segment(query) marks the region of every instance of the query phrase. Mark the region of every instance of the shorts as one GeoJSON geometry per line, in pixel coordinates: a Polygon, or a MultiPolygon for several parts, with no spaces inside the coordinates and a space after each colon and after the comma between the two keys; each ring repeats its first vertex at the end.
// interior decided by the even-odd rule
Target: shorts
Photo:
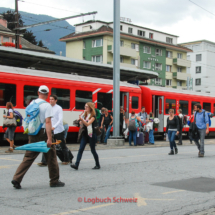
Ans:
{"type": "Polygon", "coordinates": [[[6,138],[10,140],[10,141],[14,140],[14,135],[16,127],[8,127],[4,135],[5,140],[6,138]]]}

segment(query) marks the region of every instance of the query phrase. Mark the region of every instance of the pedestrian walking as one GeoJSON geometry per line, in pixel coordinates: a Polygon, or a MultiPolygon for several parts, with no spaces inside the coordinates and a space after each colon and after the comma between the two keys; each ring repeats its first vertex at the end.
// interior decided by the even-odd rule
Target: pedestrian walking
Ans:
{"type": "Polygon", "coordinates": [[[96,142],[96,134],[95,127],[97,127],[97,124],[96,115],[93,103],[89,102],[85,104],[85,112],[83,116],[79,116],[79,118],[82,124],[83,124],[84,130],[82,133],[82,134],[79,151],[77,156],[76,163],[71,165],[71,168],[78,170],[79,166],[82,156],[84,150],[87,143],[91,144],[90,145],[92,155],[93,154],[96,165],[95,166],[93,169],[100,169],[100,167],[99,158],[95,148],[96,142]]]}
{"type": "MultiPolygon", "coordinates": [[[[66,165],[70,163],[69,155],[67,146],[66,145],[64,136],[65,134],[65,132],[63,124],[63,111],[62,107],[57,104],[57,96],[55,95],[51,95],[50,98],[50,103],[52,107],[53,115],[52,119],[51,117],[52,127],[52,132],[54,133],[54,137],[55,141],[57,140],[61,140],[60,147],[63,155],[62,165],[66,165]]],[[[47,163],[45,157],[43,152],[43,154],[42,159],[40,163],[38,163],[38,166],[42,167],[43,166],[47,166],[47,163]]]]}
{"type": "Polygon", "coordinates": [[[167,119],[167,124],[166,128],[167,132],[170,145],[170,147],[171,151],[170,151],[169,155],[173,155],[178,153],[178,151],[175,141],[176,134],[177,135],[179,134],[179,130],[180,130],[178,117],[174,115],[174,109],[169,109],[169,117],[167,119]],[[174,147],[175,151],[174,153],[173,149],[174,147]]]}
{"type": "Polygon", "coordinates": [[[180,127],[178,136],[179,142],[178,141],[177,145],[182,145],[183,144],[182,141],[182,137],[183,123],[183,118],[182,109],[179,109],[178,112],[179,128],[180,127]]]}
{"type": "Polygon", "coordinates": [[[200,141],[195,139],[194,141],[199,151],[198,156],[200,157],[204,157],[204,152],[205,154],[204,147],[204,143],[205,135],[209,133],[209,119],[208,115],[204,109],[203,110],[201,104],[195,104],[194,107],[195,113],[194,117],[194,121],[196,125],[198,130],[199,136],[200,141]]]}
{"type": "MultiPolygon", "coordinates": [[[[7,129],[4,135],[4,137],[8,142],[10,146],[8,150],[5,151],[5,153],[13,153],[13,149],[15,148],[14,141],[14,136],[16,128],[15,126],[11,127],[7,127],[7,129]]],[[[3,115],[4,118],[13,119],[14,117],[14,111],[13,104],[11,102],[7,102],[6,105],[6,109],[8,110],[7,115],[3,115]]]]}
{"type": "Polygon", "coordinates": [[[107,143],[107,139],[108,139],[110,135],[110,131],[112,127],[113,123],[113,116],[109,113],[107,108],[106,107],[102,121],[101,126],[102,128],[104,125],[106,132],[104,143],[105,146],[107,143]]]}
{"type": "Polygon", "coordinates": [[[104,143],[105,136],[106,132],[105,134],[105,130],[104,126],[101,126],[102,120],[104,116],[105,112],[105,108],[103,108],[105,107],[101,108],[101,115],[98,123],[100,128],[101,133],[98,137],[97,135],[97,142],[98,144],[103,143],[104,143]]]}
{"type": "Polygon", "coordinates": [[[138,118],[135,114],[135,111],[131,111],[131,117],[130,117],[128,126],[129,132],[129,146],[132,146],[132,140],[133,138],[134,146],[137,146],[136,140],[137,138],[137,130],[139,126],[138,120],[139,121],[141,120],[139,116],[138,118]]]}
{"type": "MultiPolygon", "coordinates": [[[[48,96],[49,90],[47,86],[44,85],[40,86],[38,90],[38,94],[39,98],[35,100],[33,100],[27,108],[37,108],[38,112],[38,115],[36,116],[40,122],[39,127],[34,129],[38,129],[40,131],[33,133],[36,135],[29,135],[29,143],[32,143],[42,141],[47,141],[47,146],[51,148],[50,149],[47,154],[45,152],[45,157],[48,165],[50,181],[50,187],[62,187],[66,184],[60,181],[59,180],[59,168],[57,160],[55,147],[52,143],[52,125],[51,118],[53,117],[53,113],[51,105],[45,100],[49,97],[48,96]],[[42,127],[40,128],[41,123],[42,127]]],[[[20,184],[24,176],[32,164],[39,154],[39,152],[27,151],[26,152],[22,162],[16,171],[12,181],[14,188],[18,189],[22,188],[20,184]]]]}

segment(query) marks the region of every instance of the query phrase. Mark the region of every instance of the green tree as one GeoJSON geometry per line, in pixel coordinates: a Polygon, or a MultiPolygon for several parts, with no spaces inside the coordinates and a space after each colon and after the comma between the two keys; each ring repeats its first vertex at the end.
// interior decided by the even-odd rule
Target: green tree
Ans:
{"type": "Polygon", "coordinates": [[[37,45],[41,47],[45,47],[42,41],[43,40],[40,40],[37,45]]]}
{"type": "Polygon", "coordinates": [[[37,45],[37,42],[36,37],[31,30],[30,31],[26,31],[23,35],[23,38],[27,40],[32,43],[32,44],[37,45]]]}

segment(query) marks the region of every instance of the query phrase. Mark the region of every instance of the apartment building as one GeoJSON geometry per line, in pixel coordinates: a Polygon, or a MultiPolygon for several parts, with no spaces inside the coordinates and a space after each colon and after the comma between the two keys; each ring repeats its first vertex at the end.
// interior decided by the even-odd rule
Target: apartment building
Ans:
{"type": "Polygon", "coordinates": [[[192,50],[192,52],[188,52],[187,57],[187,59],[191,61],[192,63],[191,67],[187,69],[189,70],[188,71],[191,75],[192,80],[193,80],[191,84],[194,91],[199,92],[210,93],[214,93],[215,91],[214,78],[215,80],[215,43],[210,41],[204,40],[199,40],[201,41],[197,41],[189,42],[181,44],[183,46],[188,48],[192,50]]]}
{"type": "MultiPolygon", "coordinates": [[[[154,71],[158,73],[158,78],[148,81],[148,84],[178,88],[186,87],[186,82],[188,74],[186,72],[186,66],[190,67],[190,62],[187,58],[187,52],[193,51],[185,47],[177,45],[178,36],[173,35],[166,33],[124,22],[121,22],[120,29],[121,32],[120,37],[120,60],[121,66],[143,69],[149,71],[154,71]]],[[[61,40],[59,41],[66,42],[66,57],[81,59],[107,64],[113,64],[113,22],[105,22],[97,20],[91,20],[86,22],[75,25],[75,32],[59,39],[61,40]]]]}

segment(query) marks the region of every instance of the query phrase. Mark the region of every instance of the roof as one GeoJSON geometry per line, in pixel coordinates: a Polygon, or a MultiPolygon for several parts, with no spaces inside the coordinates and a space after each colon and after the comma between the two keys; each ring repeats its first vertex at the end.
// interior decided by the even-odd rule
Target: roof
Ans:
{"type": "Polygon", "coordinates": [[[166,92],[171,92],[169,93],[173,92],[176,93],[189,95],[196,96],[202,96],[211,97],[215,98],[215,96],[212,95],[208,93],[203,93],[194,91],[186,90],[177,89],[164,87],[152,86],[147,86],[143,85],[145,86],[141,86],[144,87],[148,88],[152,90],[166,92]]]}
{"type": "Polygon", "coordinates": [[[0,24],[0,31],[4,31],[9,32],[11,33],[12,31],[8,28],[7,28],[0,24]]]}
{"type": "Polygon", "coordinates": [[[34,50],[32,51],[37,51],[46,52],[51,54],[55,54],[55,52],[43,47],[38,46],[31,43],[22,37],[21,38],[21,42],[22,48],[27,49],[34,50]]]}
{"type": "MultiPolygon", "coordinates": [[[[50,71],[54,72],[71,74],[72,73],[76,73],[79,75],[83,76],[98,77],[108,79],[113,79],[113,65],[104,64],[83,60],[81,60],[60,56],[46,53],[31,51],[20,49],[14,49],[0,46],[0,64],[3,65],[26,68],[32,67],[38,70],[50,71]]],[[[120,67],[120,75],[121,81],[145,80],[158,77],[158,73],[150,71],[140,69],[136,69],[127,67],[120,67]]]]}
{"type": "MultiPolygon", "coordinates": [[[[4,66],[0,65],[0,73],[2,72],[9,73],[26,75],[31,76],[35,76],[39,77],[59,79],[64,80],[77,81],[94,83],[108,85],[113,85],[113,81],[111,80],[104,79],[98,78],[81,76],[77,75],[67,74],[54,73],[54,72],[28,69],[19,68],[15,67],[4,66]]],[[[120,82],[120,86],[135,88],[139,88],[139,86],[132,84],[131,84],[124,82],[120,82]]]]}
{"type": "MultiPolygon", "coordinates": [[[[60,37],[60,41],[68,41],[74,39],[81,39],[86,37],[102,35],[106,34],[113,35],[113,30],[111,27],[104,25],[99,28],[100,29],[88,31],[85,32],[77,33],[74,32],[68,35],[61,38],[60,37]]],[[[183,46],[171,44],[163,42],[148,38],[141,37],[136,35],[128,34],[128,33],[120,32],[121,38],[124,37],[129,38],[132,40],[138,40],[139,42],[143,42],[150,43],[154,45],[163,46],[165,47],[174,49],[187,52],[193,52],[192,50],[187,48],[183,46]]]]}
{"type": "Polygon", "coordinates": [[[203,40],[194,41],[182,43],[180,43],[180,45],[185,46],[186,45],[190,45],[198,43],[203,43],[201,42],[209,43],[215,45],[215,42],[210,41],[206,40],[203,39],[203,40]]]}
{"type": "MultiPolygon", "coordinates": [[[[120,23],[128,24],[128,25],[137,27],[142,28],[153,31],[160,33],[166,34],[171,36],[178,37],[180,36],[170,34],[168,33],[156,30],[141,26],[133,24],[126,22],[120,21],[120,23]]],[[[73,26],[79,26],[84,24],[88,24],[92,23],[97,22],[103,23],[109,25],[107,24],[111,24],[114,22],[107,22],[99,20],[88,20],[88,21],[81,23],[76,24],[73,26]]]]}

